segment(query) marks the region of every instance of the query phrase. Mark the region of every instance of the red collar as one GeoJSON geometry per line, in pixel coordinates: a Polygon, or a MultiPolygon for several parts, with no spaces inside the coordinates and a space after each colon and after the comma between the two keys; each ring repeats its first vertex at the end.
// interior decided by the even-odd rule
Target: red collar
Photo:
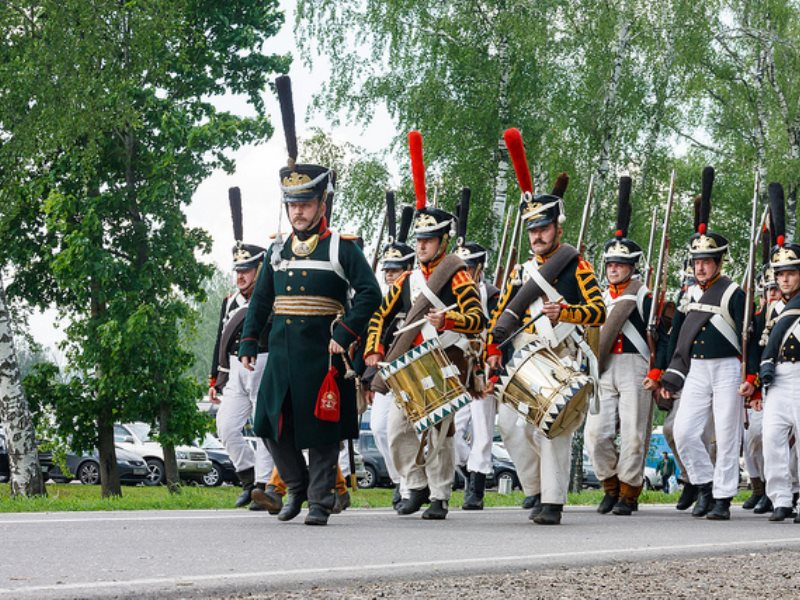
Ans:
{"type": "Polygon", "coordinates": [[[624,282],[620,284],[614,285],[616,284],[609,284],[609,291],[612,299],[616,299],[623,293],[630,283],[630,278],[624,282]]]}
{"type": "Polygon", "coordinates": [[[435,269],[442,261],[447,254],[443,252],[443,253],[426,264],[420,262],[420,269],[427,282],[427,280],[435,269]]]}

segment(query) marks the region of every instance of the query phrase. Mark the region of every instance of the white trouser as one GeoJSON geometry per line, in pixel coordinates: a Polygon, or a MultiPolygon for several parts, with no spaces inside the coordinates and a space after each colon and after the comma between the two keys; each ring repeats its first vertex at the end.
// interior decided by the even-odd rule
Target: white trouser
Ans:
{"type": "Polygon", "coordinates": [[[739,452],[742,438],[744,410],[742,397],[737,394],[740,381],[740,361],[734,357],[712,359],[693,359],[683,388],[680,405],[674,422],[674,433],[679,453],[688,473],[690,482],[696,485],[713,481],[713,496],[718,499],[731,498],[737,494],[739,478],[739,452]],[[716,464],[712,464],[711,458],[703,438],[703,432],[708,422],[713,417],[717,450],[716,464]]]}
{"type": "Polygon", "coordinates": [[[497,410],[498,416],[498,426],[505,448],[515,466],[518,479],[526,496],[533,496],[539,494],[541,490],[539,457],[534,440],[535,427],[529,424],[508,404],[500,402],[497,410]]]}
{"type": "Polygon", "coordinates": [[[652,407],[652,394],[641,386],[647,374],[649,364],[640,354],[626,353],[609,355],[606,369],[602,374],[599,381],[600,409],[597,414],[589,414],[586,421],[585,436],[586,447],[597,476],[601,481],[617,475],[619,480],[633,487],[643,486],[645,458],[649,442],[652,407]],[[615,444],[619,433],[619,451],[615,444]]]}
{"type": "Polygon", "coordinates": [[[377,448],[385,462],[388,473],[393,483],[397,484],[400,483],[401,478],[394,464],[389,450],[388,431],[388,419],[390,407],[395,403],[392,394],[375,393],[373,397],[370,415],[370,427],[377,448]]]}
{"type": "Polygon", "coordinates": [[[475,399],[457,412],[455,419],[456,427],[455,444],[456,464],[460,466],[466,465],[468,471],[489,474],[493,473],[492,458],[492,446],[494,434],[494,426],[496,410],[496,403],[493,394],[483,398],[475,399]]]}
{"type": "Polygon", "coordinates": [[[338,459],[338,464],[344,478],[347,479],[351,475],[349,449],[347,441],[343,441],[340,445],[341,446],[338,459]]]}
{"type": "Polygon", "coordinates": [[[435,427],[428,429],[428,451],[435,445],[439,446],[435,455],[423,466],[418,465],[416,461],[420,442],[412,424],[407,418],[404,411],[392,401],[389,409],[388,424],[388,437],[390,453],[394,464],[404,481],[402,489],[414,490],[429,487],[431,499],[449,500],[455,473],[454,449],[453,436],[447,437],[447,427],[443,427],[441,432],[435,427]]]}
{"type": "Polygon", "coordinates": [[[237,473],[255,467],[255,481],[261,483],[267,482],[274,466],[272,457],[261,439],[257,439],[255,452],[249,442],[245,440],[242,431],[248,420],[252,417],[262,376],[268,357],[268,353],[259,353],[253,371],[246,370],[235,355],[230,355],[230,369],[229,378],[221,393],[221,402],[217,415],[217,433],[232,461],[237,473]]]}
{"type": "Polygon", "coordinates": [[[794,431],[800,431],[800,363],[779,363],[776,367],[775,381],[767,392],[764,406],[763,433],[764,474],[766,481],[766,492],[775,507],[792,507],[793,477],[791,465],[790,453],[794,453],[796,458],[800,445],[796,443],[793,448],[789,448],[789,439],[794,431]]]}
{"type": "MultiPolygon", "coordinates": [[[[680,471],[678,475],[679,480],[685,482],[689,481],[688,473],[678,451],[674,436],[674,423],[680,404],[680,391],[674,399],[672,408],[665,417],[663,425],[663,434],[668,445],[672,451],[678,467],[680,471]]],[[[703,434],[703,441],[710,456],[712,463],[716,463],[716,445],[714,441],[714,422],[712,417],[706,424],[703,434]]]]}
{"type": "Polygon", "coordinates": [[[583,419],[577,419],[573,427],[551,440],[546,438],[538,429],[520,417],[516,411],[506,404],[501,403],[498,412],[498,424],[505,447],[515,465],[520,483],[527,497],[541,494],[541,502],[551,504],[565,504],[569,487],[573,434],[582,424],[583,419]]]}
{"type": "Polygon", "coordinates": [[[764,412],[747,409],[748,421],[748,428],[744,430],[744,441],[743,450],[745,466],[748,474],[750,478],[760,479],[764,479],[764,459],[762,439],[762,428],[764,412]]]}

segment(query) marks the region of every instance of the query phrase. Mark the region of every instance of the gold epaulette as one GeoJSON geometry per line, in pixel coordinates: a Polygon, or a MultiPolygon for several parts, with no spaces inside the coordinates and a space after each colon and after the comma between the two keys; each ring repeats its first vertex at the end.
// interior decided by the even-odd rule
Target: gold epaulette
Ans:
{"type": "MultiPolygon", "coordinates": [[[[269,235],[269,239],[273,239],[272,240],[276,239],[279,234],[279,233],[279,232],[274,232],[269,235]]],[[[289,238],[287,237],[291,235],[291,232],[280,233],[284,238],[289,238]]]]}
{"type": "Polygon", "coordinates": [[[340,238],[343,240],[357,241],[360,237],[359,235],[347,233],[340,233],[340,238]]]}

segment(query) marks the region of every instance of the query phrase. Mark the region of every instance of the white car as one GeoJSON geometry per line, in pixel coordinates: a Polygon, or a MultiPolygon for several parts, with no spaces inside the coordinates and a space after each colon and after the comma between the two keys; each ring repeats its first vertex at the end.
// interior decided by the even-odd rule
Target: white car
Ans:
{"type": "MultiPolygon", "coordinates": [[[[114,424],[114,439],[117,446],[130,451],[144,459],[148,468],[148,474],[144,484],[152,486],[162,484],[165,478],[164,457],[163,450],[160,444],[150,438],[150,427],[147,423],[138,422],[125,424],[114,424]]],[[[204,474],[212,471],[212,464],[205,451],[198,447],[181,445],[175,448],[179,474],[181,479],[200,482],[204,474]]]]}

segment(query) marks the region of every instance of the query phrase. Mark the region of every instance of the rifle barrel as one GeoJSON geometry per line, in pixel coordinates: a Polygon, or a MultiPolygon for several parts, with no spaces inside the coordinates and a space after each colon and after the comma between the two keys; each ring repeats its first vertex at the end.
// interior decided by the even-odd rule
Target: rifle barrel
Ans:
{"type": "Polygon", "coordinates": [[[586,231],[588,227],[588,222],[590,214],[594,187],[595,176],[593,173],[590,178],[589,186],[582,216],[581,225],[577,242],[576,247],[582,255],[584,252],[584,242],[586,235],[586,231]]]}

